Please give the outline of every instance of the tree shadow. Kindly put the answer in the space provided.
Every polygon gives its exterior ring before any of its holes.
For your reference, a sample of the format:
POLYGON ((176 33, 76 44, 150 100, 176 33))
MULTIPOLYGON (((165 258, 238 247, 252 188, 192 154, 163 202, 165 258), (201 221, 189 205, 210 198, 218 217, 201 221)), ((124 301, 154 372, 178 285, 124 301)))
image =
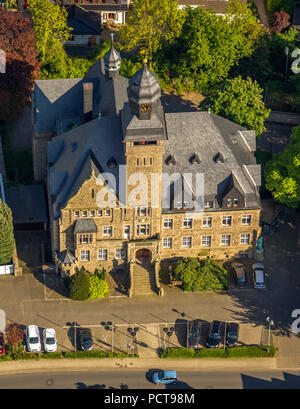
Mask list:
POLYGON ((105 389, 106 387, 106 385, 105 384, 99 385, 101 384, 87 385, 86 383, 82 382, 76 382, 75 385, 77 389, 105 389))
POLYGON ((252 322, 258 325, 266 324, 266 319, 269 315, 274 322, 274 335, 291 336, 291 325, 294 319, 290 316, 293 310, 299 308, 299 297, 300 277, 299 269, 300 261, 300 250, 297 246, 297 233, 295 225, 295 218, 289 215, 286 222, 282 222, 278 231, 271 236, 264 236, 264 247, 265 249, 264 260, 266 276, 266 290, 259 290, 252 288, 248 290, 237 290, 231 293, 230 296, 234 302, 235 306, 234 310, 226 309, 231 312, 232 319, 244 322, 252 322))
POLYGON ((65 284, 65 283, 64 279, 57 274, 55 273, 50 273, 48 272, 44 274, 45 273, 38 272, 34 272, 33 274, 36 280, 37 279, 44 287, 44 285, 50 290, 64 297, 69 298, 69 292, 65 284))
POLYGON ((165 113, 186 112, 199 111, 199 110, 192 101, 183 98, 183 97, 179 96, 173 91, 169 94, 165 94, 167 93, 162 92, 161 102, 164 109, 165 113))
POLYGON ((112 278, 114 289, 115 291, 120 293, 124 295, 127 295, 129 287, 130 287, 129 282, 129 278, 128 269, 125 263, 121 264, 118 264, 117 259, 112 262, 114 263, 113 268, 109 273, 111 280, 112 278))

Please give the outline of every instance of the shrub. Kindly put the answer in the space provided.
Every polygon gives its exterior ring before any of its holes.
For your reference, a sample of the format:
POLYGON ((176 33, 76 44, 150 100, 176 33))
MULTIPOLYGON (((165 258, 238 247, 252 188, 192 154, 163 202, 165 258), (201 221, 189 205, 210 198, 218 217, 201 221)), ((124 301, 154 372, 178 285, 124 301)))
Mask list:
POLYGON ((183 289, 187 291, 199 291, 222 290, 227 289, 228 283, 226 270, 220 265, 211 259, 201 260, 198 258, 186 258, 188 259, 181 260, 177 263, 173 275, 174 280, 183 282, 183 289))
POLYGON ((70 298, 73 300, 85 300, 89 298, 89 294, 90 282, 89 277, 85 271, 81 270, 80 270, 71 277, 70 286, 70 298))
POLYGON ((272 22, 272 29, 277 33, 282 31, 290 25, 290 15, 284 12, 285 11, 279 11, 281 12, 277 12, 273 13, 272 22))
POLYGON ((254 345, 252 346, 246 346, 234 347, 225 349, 221 348, 203 348, 195 350, 191 348, 169 348, 164 351, 160 354, 160 358, 169 358, 173 359, 186 358, 252 358, 259 358, 273 357, 276 351, 275 347, 271 345, 268 353, 267 346, 262 346, 254 345))
POLYGON ((90 284, 89 291, 89 298, 92 299, 98 299, 109 296, 109 289, 107 281, 104 279, 102 274, 100 275, 95 274, 89 277, 89 286, 90 284))
POLYGON ((64 355, 65 358, 71 359, 80 358, 78 359, 91 358, 125 358, 130 356, 135 357, 140 357, 136 354, 134 355, 130 355, 126 353, 115 353, 117 352, 112 353, 107 351, 77 351, 76 353, 74 352, 65 352, 64 355))
POLYGON ((13 226, 13 222, 11 209, 0 199, 0 264, 6 264, 10 262, 13 254, 14 246, 15 240, 14 242, 13 226))
POLYGON ((7 340, 9 344, 9 348, 13 348, 18 349, 22 344, 24 337, 24 330, 20 328, 18 324, 14 323, 15 324, 9 324, 6 329, 7 333, 7 340))

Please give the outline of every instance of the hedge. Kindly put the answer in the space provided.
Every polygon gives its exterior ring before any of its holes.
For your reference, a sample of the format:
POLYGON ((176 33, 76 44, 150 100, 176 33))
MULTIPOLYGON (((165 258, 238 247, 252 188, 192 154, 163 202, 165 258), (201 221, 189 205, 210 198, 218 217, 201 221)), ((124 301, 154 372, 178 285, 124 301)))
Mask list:
POLYGON ((138 354, 130 355, 126 353, 115 353, 117 352, 112 353, 107 351, 77 351, 76 353, 74 352, 66 352, 64 353, 64 357, 69 359, 73 359, 80 358, 78 359, 91 358, 120 358, 135 357, 139 357, 138 354))
POLYGON ((182 358, 244 358, 255 358, 259 357, 263 358, 268 357, 272 357, 276 354, 276 349, 272 344, 270 347, 268 353, 267 349, 268 347, 264 345, 262 346, 252 345, 254 346, 245 346, 226 348, 227 349, 219 348, 203 348, 199 349, 185 348, 169 348, 164 351, 160 353, 160 358, 173 358, 177 359, 182 358))
POLYGON ((76 352, 60 352, 44 353, 46 354, 40 353, 32 353, 24 352, 21 354, 16 354, 12 355, 10 354, 6 354, 0 355, 0 362, 3 361, 29 360, 50 359, 61 359, 65 358, 70 359, 75 359, 80 358, 78 359, 93 358, 124 358, 131 357, 138 358, 139 356, 138 354, 130 355, 126 353, 114 353, 103 351, 78 351, 76 352))

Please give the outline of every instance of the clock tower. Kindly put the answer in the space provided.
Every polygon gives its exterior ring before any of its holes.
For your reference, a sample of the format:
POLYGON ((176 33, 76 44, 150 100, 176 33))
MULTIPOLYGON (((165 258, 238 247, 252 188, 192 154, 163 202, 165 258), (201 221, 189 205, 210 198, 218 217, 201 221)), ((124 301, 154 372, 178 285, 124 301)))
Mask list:
POLYGON ((143 68, 136 72, 134 76, 130 79, 129 84, 128 98, 129 98, 131 113, 141 120, 150 120, 153 116, 158 111, 158 107, 161 95, 161 91, 158 80, 154 73, 148 69, 146 62, 145 60, 144 63, 143 68))

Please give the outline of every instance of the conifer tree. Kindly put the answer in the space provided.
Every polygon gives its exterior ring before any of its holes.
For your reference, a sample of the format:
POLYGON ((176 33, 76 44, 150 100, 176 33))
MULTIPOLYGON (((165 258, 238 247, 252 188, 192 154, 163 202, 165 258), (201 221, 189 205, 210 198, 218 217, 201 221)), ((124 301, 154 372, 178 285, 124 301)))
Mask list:
POLYGON ((10 262, 13 254, 14 246, 13 221, 12 218, 12 214, 10 209, 0 198, 0 264, 6 264, 10 262))

